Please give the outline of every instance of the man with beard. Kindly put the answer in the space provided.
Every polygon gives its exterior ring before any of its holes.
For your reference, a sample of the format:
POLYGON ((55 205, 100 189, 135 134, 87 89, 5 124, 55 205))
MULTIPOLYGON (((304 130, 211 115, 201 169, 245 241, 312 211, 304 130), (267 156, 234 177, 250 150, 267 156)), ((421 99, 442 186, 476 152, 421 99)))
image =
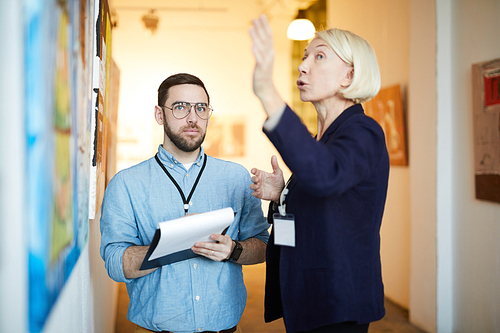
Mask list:
POLYGON ((117 282, 126 282, 130 300, 127 319, 137 324, 136 332, 222 332, 227 333, 240 331, 237 326, 246 304, 246 290, 243 282, 242 265, 259 263, 265 261, 265 250, 269 235, 267 223, 263 215, 260 200, 252 196, 250 174, 244 167, 234 163, 221 160, 205 155, 202 145, 212 111, 207 90, 200 79, 190 74, 176 74, 163 81, 158 90, 158 104, 155 108, 155 119, 164 129, 164 142, 159 147, 156 156, 116 174, 108 185, 103 199, 101 219, 101 254, 110 277, 117 282), (188 214, 206 212, 231 206, 236 215, 225 235, 215 234, 211 235, 212 242, 200 242, 193 244, 192 251, 200 256, 152 269, 140 270, 142 264, 159 222, 178 218, 188 214))

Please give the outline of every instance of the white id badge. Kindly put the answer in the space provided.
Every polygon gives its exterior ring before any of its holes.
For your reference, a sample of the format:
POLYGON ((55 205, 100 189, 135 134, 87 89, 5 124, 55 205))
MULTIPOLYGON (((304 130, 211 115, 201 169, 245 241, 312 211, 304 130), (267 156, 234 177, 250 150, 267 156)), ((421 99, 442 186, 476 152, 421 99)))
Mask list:
POLYGON ((278 213, 273 214, 274 234, 274 241, 276 245, 295 247, 295 223, 293 214, 287 214, 284 216, 278 213))

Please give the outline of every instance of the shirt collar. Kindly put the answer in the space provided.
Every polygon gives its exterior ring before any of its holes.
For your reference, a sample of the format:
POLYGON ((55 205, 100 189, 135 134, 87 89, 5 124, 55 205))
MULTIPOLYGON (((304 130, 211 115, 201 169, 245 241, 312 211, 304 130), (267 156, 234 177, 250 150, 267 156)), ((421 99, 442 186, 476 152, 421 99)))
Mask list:
MULTIPOLYGON (((164 165, 168 166, 172 166, 177 164, 181 164, 171 153, 167 151, 163 148, 162 144, 160 144, 158 148, 158 154, 157 154, 160 160, 164 165)), ((203 147, 201 145, 199 154, 197 158, 194 162, 193 164, 200 165, 201 165, 203 157, 205 155, 203 147)))

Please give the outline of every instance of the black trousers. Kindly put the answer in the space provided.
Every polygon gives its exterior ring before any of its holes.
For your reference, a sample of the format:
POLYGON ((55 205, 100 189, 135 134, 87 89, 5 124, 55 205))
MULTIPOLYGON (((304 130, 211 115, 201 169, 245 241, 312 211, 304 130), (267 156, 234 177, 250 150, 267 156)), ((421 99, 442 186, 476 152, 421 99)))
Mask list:
POLYGON ((300 332, 301 333, 367 333, 368 331, 369 324, 363 324, 359 325, 354 322, 344 322, 342 323, 334 324, 320 327, 312 330, 300 332))

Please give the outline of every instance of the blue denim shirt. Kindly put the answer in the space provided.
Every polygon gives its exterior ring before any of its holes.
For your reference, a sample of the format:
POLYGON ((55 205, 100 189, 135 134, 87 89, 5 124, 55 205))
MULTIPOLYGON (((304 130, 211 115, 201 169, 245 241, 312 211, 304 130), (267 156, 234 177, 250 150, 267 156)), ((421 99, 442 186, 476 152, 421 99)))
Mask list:
MULTIPOLYGON (((141 326, 154 331, 168 330, 174 332, 217 331, 233 327, 239 322, 246 303, 246 289, 244 285, 241 265, 230 262, 216 262, 202 256, 164 266, 143 277, 135 279, 126 279, 123 272, 122 256, 126 248, 132 245, 150 245, 159 222, 178 218, 184 215, 183 201, 177 189, 153 158, 117 173, 109 183, 104 195, 100 225, 102 238, 100 252, 109 275, 114 281, 126 283, 130 299, 127 319, 141 326)), ((249 186, 251 182, 249 172, 240 165, 207 156, 207 164, 193 195, 188 213, 200 213, 230 207, 237 213, 227 233, 232 239, 239 240, 255 237, 267 243, 269 237, 268 224, 263 215, 260 201, 252 196, 249 186)), ((158 157, 177 182, 187 198, 203 164, 204 153, 203 148, 196 161, 188 170, 160 145, 158 152, 158 157)))

